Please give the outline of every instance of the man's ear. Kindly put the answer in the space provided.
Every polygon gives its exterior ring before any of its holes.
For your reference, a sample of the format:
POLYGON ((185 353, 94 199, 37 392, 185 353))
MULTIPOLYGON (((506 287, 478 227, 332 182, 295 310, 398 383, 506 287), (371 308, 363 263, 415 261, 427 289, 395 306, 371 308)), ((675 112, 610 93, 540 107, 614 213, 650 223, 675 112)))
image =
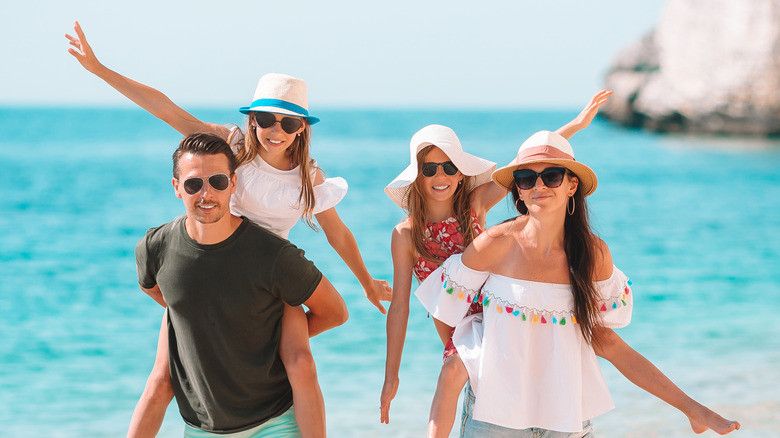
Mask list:
POLYGON ((183 198, 182 197, 179 191, 179 183, 178 179, 174 178, 172 178, 172 184, 175 191, 175 193, 176 197, 181 198, 183 198))

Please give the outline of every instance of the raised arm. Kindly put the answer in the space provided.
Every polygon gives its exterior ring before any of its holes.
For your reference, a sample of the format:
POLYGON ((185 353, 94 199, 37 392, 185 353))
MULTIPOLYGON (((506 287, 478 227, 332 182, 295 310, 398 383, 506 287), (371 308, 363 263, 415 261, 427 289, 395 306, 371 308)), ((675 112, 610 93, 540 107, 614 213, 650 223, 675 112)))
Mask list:
POLYGON ((103 80, 126 97, 185 136, 197 132, 212 132, 226 139, 230 132, 228 128, 217 124, 207 123, 199 120, 172 102, 166 95, 155 89, 123 76, 100 63, 86 39, 85 35, 77 20, 74 24, 75 37, 65 33, 71 47, 67 50, 85 69, 103 80))
POLYGON ((389 423, 389 415, 390 405, 397 392, 399 385, 399 372, 403 348, 408 324, 410 299, 412 283, 412 273, 415 260, 411 238, 411 231, 407 221, 396 226, 392 233, 391 247, 393 266, 393 290, 392 299, 386 321, 387 347, 384 384, 380 398, 381 423, 389 423))
POLYGON ((554 132, 559 134, 568 140, 579 131, 588 127, 591 122, 597 113, 600 106, 605 103, 612 92, 611 90, 601 90, 594 95, 590 101, 580 113, 571 121, 554 132))
MULTIPOLYGON (((595 94, 590 101, 580 113, 574 119, 555 131, 568 140, 575 134, 589 125, 597 113, 600 106, 605 103, 612 92, 611 90, 602 90, 595 94)), ((470 202, 482 224, 484 225, 484 218, 492 207, 507 195, 507 191, 493 182, 488 182, 474 189, 470 195, 470 202)), ((514 158, 508 165, 514 164, 515 160, 514 158)))

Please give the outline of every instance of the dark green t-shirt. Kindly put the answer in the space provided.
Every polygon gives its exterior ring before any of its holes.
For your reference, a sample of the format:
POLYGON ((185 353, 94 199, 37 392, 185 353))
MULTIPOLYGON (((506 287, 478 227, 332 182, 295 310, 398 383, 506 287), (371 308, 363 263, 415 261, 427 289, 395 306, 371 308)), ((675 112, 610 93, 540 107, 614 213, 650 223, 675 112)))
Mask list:
POLYGON ((300 250, 290 243, 246 219, 228 239, 213 245, 201 245, 188 236, 183 217, 172 222, 149 230, 136 247, 137 272, 140 285, 147 289, 159 285, 168 308, 169 361, 173 387, 182 417, 190 425, 210 432, 225 433, 249 429, 283 413, 292 405, 292 391, 278 351, 284 302, 296 307, 307 300, 321 281, 322 275, 300 250))

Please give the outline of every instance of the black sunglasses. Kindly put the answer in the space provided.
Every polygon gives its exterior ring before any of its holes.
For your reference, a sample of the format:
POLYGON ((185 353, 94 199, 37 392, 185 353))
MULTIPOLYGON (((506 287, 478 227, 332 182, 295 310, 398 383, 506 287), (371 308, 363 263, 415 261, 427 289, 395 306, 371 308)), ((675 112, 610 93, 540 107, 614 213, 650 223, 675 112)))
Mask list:
POLYGON ((294 134, 303 126, 303 122, 301 119, 293 117, 283 117, 278 121, 273 113, 263 112, 254 112, 254 118, 258 126, 264 129, 269 128, 278 122, 283 130, 288 134, 294 134))
MULTIPOLYGON (((215 174, 206 178, 212 188, 218 191, 223 191, 229 187, 230 178, 225 174, 215 174)), ((200 177, 192 177, 184 180, 183 185, 185 192, 190 195, 193 195, 201 191, 204 185, 204 178, 200 177)))
POLYGON ((564 167, 550 167, 545 169, 540 174, 529 169, 520 169, 513 171, 514 182, 519 189, 525 190, 532 189, 536 184, 537 178, 541 177, 543 184, 550 188, 554 188, 558 187, 562 184, 566 170, 564 167))
POLYGON ((427 162, 423 163, 422 170, 423 176, 428 177, 433 177, 437 172, 439 166, 441 166, 445 174, 451 176, 457 174, 458 169, 451 161, 447 161, 442 163, 431 162, 427 162))

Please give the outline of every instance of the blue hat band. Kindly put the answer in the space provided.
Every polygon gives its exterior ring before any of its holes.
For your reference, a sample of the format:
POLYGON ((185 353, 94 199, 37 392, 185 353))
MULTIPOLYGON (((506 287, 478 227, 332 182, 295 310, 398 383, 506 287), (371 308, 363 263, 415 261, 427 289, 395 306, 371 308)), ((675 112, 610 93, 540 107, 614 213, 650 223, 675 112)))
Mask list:
POLYGON ((266 106, 275 107, 287 110, 301 114, 308 117, 308 111, 304 108, 298 105, 285 101, 277 99, 259 99, 254 101, 250 104, 250 108, 261 106, 266 106))

